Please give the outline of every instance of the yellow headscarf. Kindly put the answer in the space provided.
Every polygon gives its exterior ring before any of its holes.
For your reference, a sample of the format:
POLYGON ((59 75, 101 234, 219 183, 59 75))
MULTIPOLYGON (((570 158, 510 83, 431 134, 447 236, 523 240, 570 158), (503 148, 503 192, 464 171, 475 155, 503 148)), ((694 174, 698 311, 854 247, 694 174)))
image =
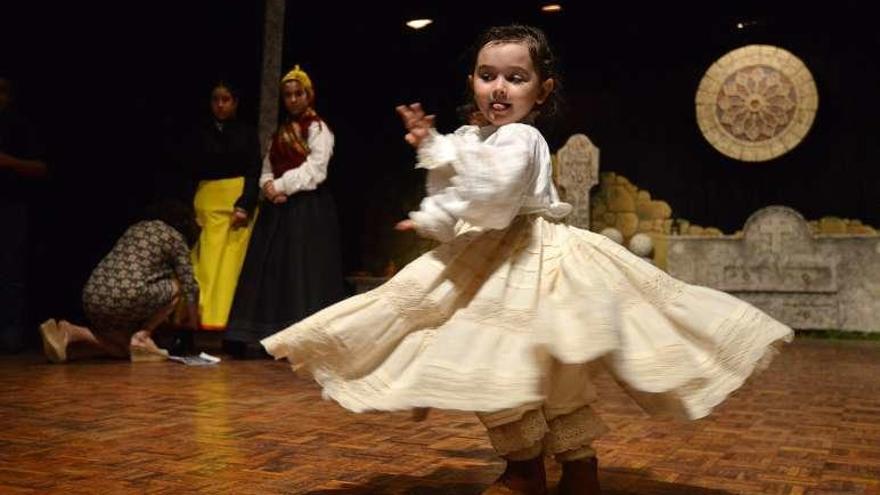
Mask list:
POLYGON ((281 83, 282 86, 289 81, 295 81, 299 82, 308 95, 311 101, 314 99, 314 92, 311 80, 307 73, 301 69, 298 64, 282 78, 281 83))

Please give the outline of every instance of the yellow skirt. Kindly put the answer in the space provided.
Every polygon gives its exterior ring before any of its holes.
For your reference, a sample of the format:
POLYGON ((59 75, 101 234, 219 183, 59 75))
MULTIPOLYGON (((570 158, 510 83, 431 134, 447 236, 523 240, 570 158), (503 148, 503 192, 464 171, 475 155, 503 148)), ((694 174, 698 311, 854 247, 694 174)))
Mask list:
POLYGON ((241 194, 244 186, 244 179, 240 177, 227 179, 200 181, 194 200, 197 222, 202 228, 199 240, 192 253, 192 257, 196 278, 200 288, 199 307, 202 328, 208 330, 221 330, 225 328, 256 215, 252 215, 246 227, 232 229, 231 224, 231 217, 234 210, 234 204, 241 194))

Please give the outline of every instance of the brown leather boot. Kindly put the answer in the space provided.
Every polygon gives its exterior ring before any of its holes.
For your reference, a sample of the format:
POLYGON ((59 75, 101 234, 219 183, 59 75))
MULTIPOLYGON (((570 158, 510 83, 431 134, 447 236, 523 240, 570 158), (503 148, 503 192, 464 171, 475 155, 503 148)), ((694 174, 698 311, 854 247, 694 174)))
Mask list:
POLYGON ((482 495, 547 495, 546 478, 543 455, 540 455, 536 458, 524 461, 514 461, 508 460, 505 470, 493 484, 482 493, 482 495))
POLYGON ((558 495, 601 495, 598 474, 598 462, 596 457, 589 457, 587 458, 564 462, 562 464, 562 476, 560 480, 558 491, 558 495))

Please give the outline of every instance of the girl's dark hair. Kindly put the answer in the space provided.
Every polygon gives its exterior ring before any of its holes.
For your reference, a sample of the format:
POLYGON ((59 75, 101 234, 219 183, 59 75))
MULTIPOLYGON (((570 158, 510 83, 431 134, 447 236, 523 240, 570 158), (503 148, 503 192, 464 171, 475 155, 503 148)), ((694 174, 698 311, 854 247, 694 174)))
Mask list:
POLYGON ((141 220, 147 221, 152 220, 159 220, 173 228, 183 236, 189 247, 194 246, 200 234, 200 228, 196 222, 194 209, 186 203, 182 201, 174 199, 163 199, 150 204, 144 210, 141 220))
MULTIPOLYGON (((536 126, 541 127, 551 123, 553 119, 560 114, 562 107, 562 100, 561 93, 562 85, 561 76, 558 69, 558 61, 543 31, 538 28, 526 25, 513 24, 509 25, 490 27, 479 36, 476 42, 471 48, 469 58, 471 62, 470 70, 473 71, 479 51, 489 43, 522 43, 527 46, 533 64, 541 82, 552 78, 554 82, 554 89, 543 103, 536 107, 536 126)), ((460 108, 458 113, 468 115, 475 111, 472 87, 467 88, 467 102, 465 106, 460 108)))
POLYGON ((239 88, 228 80, 226 79, 217 79, 210 87, 211 94, 216 89, 222 87, 228 90, 235 100, 240 101, 240 96, 241 96, 239 88))

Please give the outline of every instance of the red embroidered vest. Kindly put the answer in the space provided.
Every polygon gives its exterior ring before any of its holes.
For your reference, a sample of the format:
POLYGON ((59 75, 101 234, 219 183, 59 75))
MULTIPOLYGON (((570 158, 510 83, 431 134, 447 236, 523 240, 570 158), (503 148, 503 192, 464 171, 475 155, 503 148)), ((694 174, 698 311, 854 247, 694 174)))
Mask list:
POLYGON ((274 178, 279 178, 287 171, 299 167, 306 159, 310 152, 308 144, 308 134, 310 125, 314 122, 322 122, 319 116, 312 110, 308 110, 298 118, 282 125, 273 137, 269 155, 271 165, 274 178))

